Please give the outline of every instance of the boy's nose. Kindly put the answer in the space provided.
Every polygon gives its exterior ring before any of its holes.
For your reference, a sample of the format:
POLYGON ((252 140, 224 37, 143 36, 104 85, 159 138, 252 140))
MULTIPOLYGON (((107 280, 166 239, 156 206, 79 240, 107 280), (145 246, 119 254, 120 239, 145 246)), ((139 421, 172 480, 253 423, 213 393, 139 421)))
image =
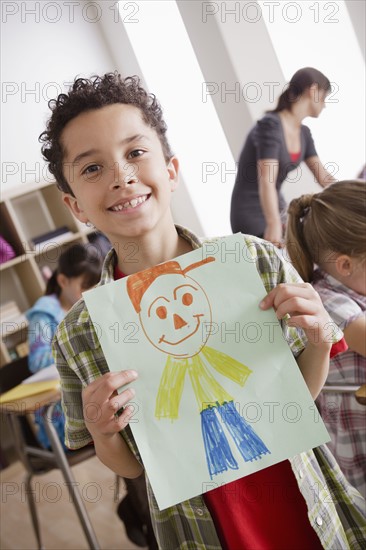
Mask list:
POLYGON ((112 177, 111 187, 116 188, 127 186, 133 183, 137 183, 138 181, 136 172, 136 168, 134 165, 127 163, 121 163, 115 162, 111 169, 113 173, 113 179, 112 177))
POLYGON ((187 325, 187 324, 179 315, 175 314, 173 315, 174 327, 175 329, 179 329, 187 325))

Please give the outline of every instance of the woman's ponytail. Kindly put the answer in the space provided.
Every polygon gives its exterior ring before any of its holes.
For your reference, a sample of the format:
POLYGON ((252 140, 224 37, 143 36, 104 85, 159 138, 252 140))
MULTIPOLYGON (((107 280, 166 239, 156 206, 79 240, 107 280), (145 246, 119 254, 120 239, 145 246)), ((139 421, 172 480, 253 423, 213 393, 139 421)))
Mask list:
POLYGON ((311 67, 304 67, 306 68, 299 69, 292 77, 286 88, 279 97, 277 105, 275 109, 266 111, 276 113, 286 110, 291 111, 293 105, 305 91, 315 84, 318 86, 319 90, 323 90, 328 94, 331 90, 331 84, 328 78, 322 73, 316 69, 311 67))

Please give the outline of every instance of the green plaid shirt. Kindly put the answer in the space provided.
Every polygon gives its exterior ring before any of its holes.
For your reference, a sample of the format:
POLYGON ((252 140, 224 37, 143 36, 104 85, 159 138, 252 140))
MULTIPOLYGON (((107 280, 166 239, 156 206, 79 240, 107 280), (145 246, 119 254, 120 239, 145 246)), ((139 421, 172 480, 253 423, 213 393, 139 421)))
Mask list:
MULTIPOLYGON (((363 511, 365 502, 356 490, 348 484, 333 457, 325 445, 303 453, 290 459, 293 472, 308 509, 308 517, 324 548, 337 550, 363 548, 366 535, 366 523, 363 511)), ((72 449, 78 449, 93 441, 84 423, 81 393, 84 387, 109 370, 88 312, 83 301, 79 301, 60 324, 53 343, 55 361, 61 377, 62 400, 66 421, 66 445, 72 449)), ((217 550, 221 547, 212 518, 201 495, 164 510, 159 510, 150 485, 147 481, 151 513, 159 546, 163 550, 217 550)), ((249 236, 244 236, 247 247, 247 259, 255 263, 267 292, 281 283, 302 282, 290 263, 281 257, 273 246, 263 240, 249 236)), ((305 348, 305 338, 301 332, 283 325, 284 335, 295 357, 305 348)), ((106 258, 100 284, 106 284, 114 280, 114 268, 118 259, 113 248, 106 258)), ((130 428, 126 427, 121 433, 133 454, 142 462, 130 428)), ((194 248, 202 247, 202 242, 184 228, 177 227, 179 234, 188 240, 194 248)), ((284 518, 284 530, 286 527, 286 518, 284 518)))

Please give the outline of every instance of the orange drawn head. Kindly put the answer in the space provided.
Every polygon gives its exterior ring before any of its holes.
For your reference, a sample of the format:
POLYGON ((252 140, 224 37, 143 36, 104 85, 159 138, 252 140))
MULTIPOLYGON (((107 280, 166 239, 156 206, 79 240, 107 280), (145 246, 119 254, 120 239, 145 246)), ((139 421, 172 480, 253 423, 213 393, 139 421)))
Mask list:
POLYGON ((198 353, 205 344, 209 336, 209 330, 202 331, 203 322, 211 324, 211 310, 208 298, 203 288, 192 278, 187 276, 187 272, 215 260, 212 256, 182 269, 178 261, 169 261, 130 276, 127 280, 127 290, 132 303, 139 316, 141 325, 149 341, 159 350, 173 356, 185 358, 190 357, 198 353))

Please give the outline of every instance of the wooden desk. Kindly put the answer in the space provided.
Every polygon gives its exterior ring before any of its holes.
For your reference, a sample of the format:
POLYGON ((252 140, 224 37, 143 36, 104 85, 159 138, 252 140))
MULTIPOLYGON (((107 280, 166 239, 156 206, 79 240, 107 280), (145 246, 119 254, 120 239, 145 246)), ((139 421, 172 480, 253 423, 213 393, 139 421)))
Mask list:
POLYGON ((360 404, 365 405, 366 405, 366 384, 364 384, 356 391, 355 395, 356 399, 360 404))
POLYGON ((366 383, 361 386, 355 385, 324 385, 321 391, 324 393, 333 393, 353 395, 358 403, 362 405, 366 405, 366 383))
MULTIPOLYGON (((31 476, 34 472, 28 458, 29 454, 44 459, 48 459, 56 465, 61 471, 75 507, 85 535, 88 541, 91 550, 101 550, 87 513, 70 466, 72 462, 72 453, 70 453, 70 465, 52 421, 52 414, 55 406, 61 397, 60 390, 56 389, 5 403, 0 404, 0 412, 6 415, 10 423, 16 449, 27 471, 31 476), (17 421, 16 417, 33 413, 42 407, 46 407, 45 416, 45 427, 51 446, 51 451, 38 447, 31 447, 25 444, 20 425, 17 421)), ((36 533, 38 538, 41 533, 36 533)))
POLYGON ((33 395, 28 397, 10 401, 5 403, 0 404, 0 412, 5 413, 17 414, 21 415, 33 413, 40 408, 51 404, 56 402, 60 400, 61 396, 60 390, 56 389, 33 395))

